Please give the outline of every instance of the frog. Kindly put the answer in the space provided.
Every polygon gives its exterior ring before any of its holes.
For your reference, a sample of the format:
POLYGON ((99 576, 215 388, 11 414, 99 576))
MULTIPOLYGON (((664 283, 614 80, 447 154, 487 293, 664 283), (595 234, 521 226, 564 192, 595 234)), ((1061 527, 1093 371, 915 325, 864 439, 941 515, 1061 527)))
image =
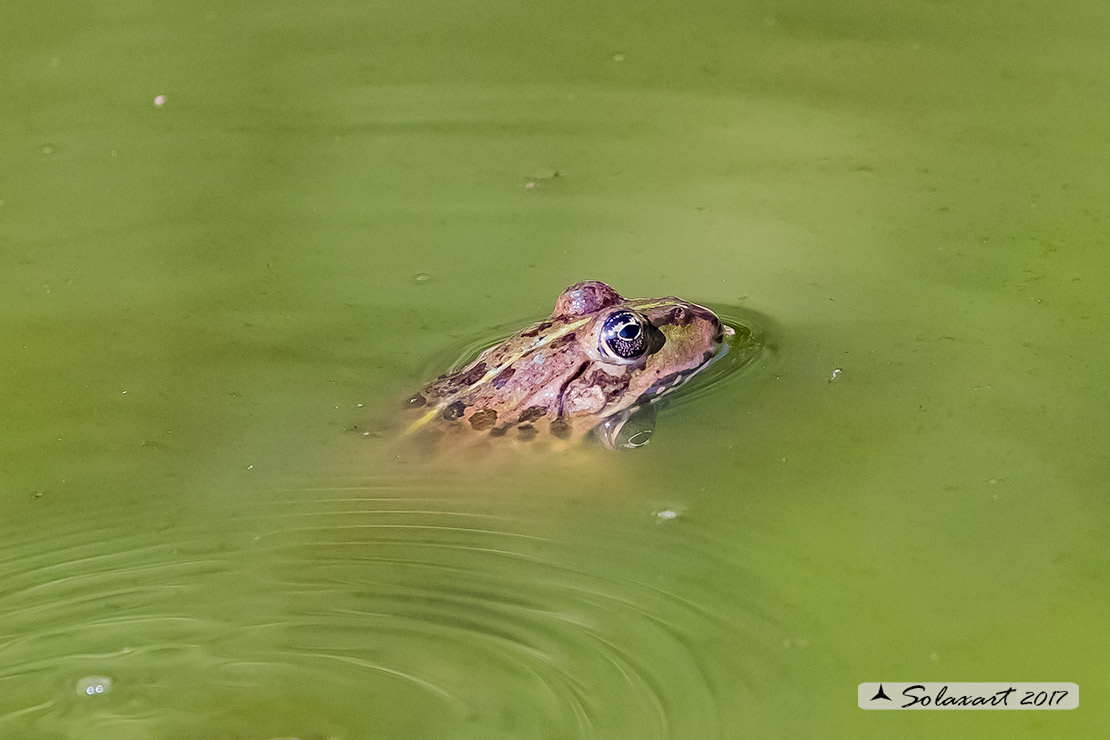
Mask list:
POLYGON ((419 435, 444 443, 459 445, 477 442, 536 446, 536 440, 570 445, 592 434, 606 447, 637 447, 649 440, 654 426, 628 422, 651 417, 643 409, 678 388, 727 351, 727 340, 735 331, 708 308, 674 297, 627 299, 603 281, 587 280, 572 285, 561 292, 550 316, 524 328, 490 347, 455 371, 440 375, 407 399, 408 435, 419 435))

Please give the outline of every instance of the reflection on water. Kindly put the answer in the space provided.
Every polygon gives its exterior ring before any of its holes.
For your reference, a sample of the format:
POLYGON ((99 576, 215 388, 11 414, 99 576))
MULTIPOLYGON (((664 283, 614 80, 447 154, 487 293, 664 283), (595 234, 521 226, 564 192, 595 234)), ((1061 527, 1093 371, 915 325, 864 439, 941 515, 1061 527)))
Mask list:
POLYGON ((768 588, 735 561, 737 548, 708 534, 688 512, 608 505, 560 495, 495 498, 464 489, 420 492, 401 482, 364 481, 249 495, 250 503, 233 501, 180 515, 158 531, 137 530, 119 508, 54 521, 50 532, 30 532, 4 544, 0 690, 6 698, 0 729, 35 728, 38 738, 67 737, 71 722, 111 736, 170 737, 217 728, 231 733, 264 726, 269 736, 350 737, 382 727, 403 728, 417 736, 607 737, 615 730, 637 737, 723 737, 728 728, 757 727, 761 717, 752 700, 757 686, 781 675, 790 618, 768 588), (190 717, 191 708, 210 710, 217 695, 219 719, 190 717), (722 570, 733 574, 727 583, 713 583, 722 570))

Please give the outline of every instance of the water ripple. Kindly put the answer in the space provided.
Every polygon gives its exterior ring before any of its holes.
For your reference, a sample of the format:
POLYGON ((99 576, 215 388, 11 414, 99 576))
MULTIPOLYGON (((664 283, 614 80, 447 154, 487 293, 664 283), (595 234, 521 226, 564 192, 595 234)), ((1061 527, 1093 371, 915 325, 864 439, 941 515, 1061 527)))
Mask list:
MULTIPOLYGON (((156 529, 129 527, 120 512, 55 517, 49 551, 31 531, 0 546, 0 690, 9 698, 0 714, 0 730, 33 728, 41 738, 67 737, 62 729, 78 718, 105 729, 130 720, 148 734, 177 734, 196 725, 197 707, 254 706, 262 736, 355 735, 387 727, 427 736, 719 738, 760 723, 753 709, 760 685, 783 673, 781 649, 791 618, 742 562, 745 553, 701 528, 678 522, 661 527, 651 515, 609 504, 584 515, 558 500, 497 498, 482 494, 384 495, 384 488, 343 484, 241 497, 156 529), (102 696, 79 696, 74 687, 89 676, 103 677, 113 688, 102 696)), ((222 731, 244 719, 223 717, 222 731)))

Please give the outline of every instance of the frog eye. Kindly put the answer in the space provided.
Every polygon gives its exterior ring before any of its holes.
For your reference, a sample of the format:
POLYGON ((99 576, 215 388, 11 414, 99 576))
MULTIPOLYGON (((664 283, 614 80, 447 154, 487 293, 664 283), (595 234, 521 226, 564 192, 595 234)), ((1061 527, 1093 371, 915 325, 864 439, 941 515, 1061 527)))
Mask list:
POLYGON ((599 344, 599 349, 603 357, 618 364, 629 364, 656 349, 653 336, 660 333, 644 317, 631 311, 623 310, 612 313, 605 321, 602 327, 599 344))

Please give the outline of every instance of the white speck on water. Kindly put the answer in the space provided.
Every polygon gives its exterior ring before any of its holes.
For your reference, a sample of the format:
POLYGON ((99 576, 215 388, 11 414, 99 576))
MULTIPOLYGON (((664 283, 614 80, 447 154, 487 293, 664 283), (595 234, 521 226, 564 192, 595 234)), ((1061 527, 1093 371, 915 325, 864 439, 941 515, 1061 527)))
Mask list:
POLYGON ((357 403, 356 406, 358 408, 362 408, 364 407, 364 403, 357 403))
POLYGON ((129 392, 126 390, 122 390, 121 393, 123 395, 125 395, 129 392))
POLYGON ((835 381, 842 372, 842 368, 834 368, 829 379, 829 383, 835 381))
POLYGON ((664 509, 654 512, 657 521, 662 522, 674 520, 679 516, 678 512, 674 509, 664 509))
POLYGON ((249 464, 247 467, 248 470, 253 470, 254 467, 253 464, 249 464))
POLYGON ((94 696, 108 693, 111 689, 112 679, 105 676, 90 676, 82 678, 77 681, 76 688, 78 695, 89 696, 94 696))
POLYGON ((536 183, 533 181, 527 181, 524 185, 525 190, 526 189, 533 189, 536 187, 536 183))
POLYGON ((166 101, 165 95, 159 94, 154 99, 154 105, 159 108, 163 107, 166 101))
POLYGON ((612 58, 614 62, 623 62, 625 59, 625 55, 622 53, 615 53, 612 58))
POLYGON ((431 280, 431 275, 425 272, 420 272, 412 276, 413 282, 418 283, 425 283, 431 280))

